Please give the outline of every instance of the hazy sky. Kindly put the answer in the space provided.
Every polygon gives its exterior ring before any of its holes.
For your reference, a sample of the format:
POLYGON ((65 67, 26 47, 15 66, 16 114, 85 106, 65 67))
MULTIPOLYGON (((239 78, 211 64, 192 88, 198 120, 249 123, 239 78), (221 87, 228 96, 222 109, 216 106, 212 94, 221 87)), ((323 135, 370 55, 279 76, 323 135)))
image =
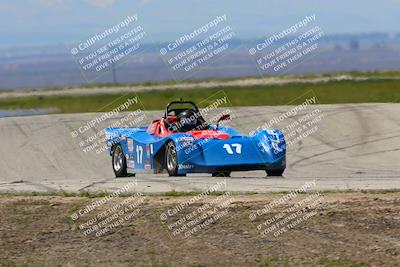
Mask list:
POLYGON ((400 32, 400 0, 337 0, 333 1, 323 0, 316 1, 304 0, 255 0, 251 1, 217 0, 99 0, 1 0, 0 5, 0 46, 42 44, 51 44, 72 43, 97 33, 117 23, 127 16, 137 14, 140 22, 146 30, 148 40, 157 41, 171 40, 180 34, 191 31, 196 27, 202 25, 218 15, 227 14, 229 23, 239 38, 257 37, 261 38, 293 24, 306 15, 316 14, 318 23, 327 34, 337 33, 400 32))

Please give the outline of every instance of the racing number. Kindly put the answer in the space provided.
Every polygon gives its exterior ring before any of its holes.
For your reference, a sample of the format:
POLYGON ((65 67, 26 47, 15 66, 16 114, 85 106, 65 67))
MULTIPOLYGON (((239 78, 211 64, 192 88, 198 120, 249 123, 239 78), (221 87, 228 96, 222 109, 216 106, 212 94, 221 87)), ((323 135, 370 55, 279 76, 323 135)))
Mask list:
POLYGON ((235 153, 237 154, 241 154, 241 144, 236 144, 237 143, 233 144, 224 144, 223 148, 225 148, 228 154, 234 154, 234 152, 233 148, 235 148, 235 153))
POLYGON ((283 149, 279 147, 280 139, 278 134, 274 131, 270 129, 269 130, 268 128, 267 133, 275 137, 275 139, 274 139, 270 137, 268 139, 271 141, 272 149, 273 147, 275 151, 280 152, 283 150, 283 149))
POLYGON ((139 146, 136 146, 137 162, 138 164, 142 164, 143 162, 143 147, 138 145, 139 146))

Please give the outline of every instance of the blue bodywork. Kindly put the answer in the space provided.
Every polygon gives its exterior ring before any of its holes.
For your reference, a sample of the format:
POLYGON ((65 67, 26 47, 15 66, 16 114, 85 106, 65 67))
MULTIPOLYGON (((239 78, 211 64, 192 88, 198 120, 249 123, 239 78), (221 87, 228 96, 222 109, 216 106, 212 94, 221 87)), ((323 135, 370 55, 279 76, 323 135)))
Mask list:
MULTIPOLYGON (((212 173, 222 171, 273 170, 284 170, 286 166, 286 146, 283 134, 278 130, 273 129, 256 131, 249 136, 229 127, 219 127, 218 131, 229 134, 230 138, 225 140, 221 139, 196 139, 191 135, 187 133, 176 133, 163 137, 158 136, 147 131, 147 127, 140 127, 136 128, 105 128, 107 147, 108 151, 112 156, 112 151, 116 144, 121 144, 122 149, 126 158, 127 172, 132 173, 140 171, 152 171, 159 174, 165 170, 165 150, 167 142, 174 142, 177 151, 178 169, 178 174, 197 173, 212 173)), ((212 125, 210 129, 216 129, 216 125, 212 125)))

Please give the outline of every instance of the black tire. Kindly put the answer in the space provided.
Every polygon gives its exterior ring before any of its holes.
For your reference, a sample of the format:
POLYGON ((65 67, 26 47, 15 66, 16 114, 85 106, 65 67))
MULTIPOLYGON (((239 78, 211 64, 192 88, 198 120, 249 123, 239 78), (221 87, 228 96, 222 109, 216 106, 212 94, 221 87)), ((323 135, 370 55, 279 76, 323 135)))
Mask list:
POLYGON ((223 171, 225 172, 218 172, 212 173, 212 177, 230 177, 231 172, 227 171, 223 171))
POLYGON ((178 166, 177 153, 175 145, 173 141, 171 141, 166 144, 165 159, 165 165, 167 170, 169 174, 169 176, 181 176, 183 175, 178 175, 178 166))
POLYGON ((127 170, 127 168, 126 159, 122 149, 121 145, 117 144, 113 150, 112 157, 112 164, 114 172, 116 177, 125 177, 128 175, 127 170))
POLYGON ((282 176, 282 175, 284 171, 284 169, 280 169, 282 170, 266 170, 267 175, 270 176, 282 176))

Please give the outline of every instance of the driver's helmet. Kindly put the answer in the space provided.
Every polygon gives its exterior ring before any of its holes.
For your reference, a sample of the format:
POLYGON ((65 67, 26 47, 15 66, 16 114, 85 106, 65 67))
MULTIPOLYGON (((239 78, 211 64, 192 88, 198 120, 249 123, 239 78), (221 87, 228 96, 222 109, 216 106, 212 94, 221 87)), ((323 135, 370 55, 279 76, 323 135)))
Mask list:
POLYGON ((198 117, 196 113, 193 109, 188 109, 183 111, 178 115, 179 121, 179 127, 181 132, 191 131, 192 130, 197 126, 198 122, 198 117))

